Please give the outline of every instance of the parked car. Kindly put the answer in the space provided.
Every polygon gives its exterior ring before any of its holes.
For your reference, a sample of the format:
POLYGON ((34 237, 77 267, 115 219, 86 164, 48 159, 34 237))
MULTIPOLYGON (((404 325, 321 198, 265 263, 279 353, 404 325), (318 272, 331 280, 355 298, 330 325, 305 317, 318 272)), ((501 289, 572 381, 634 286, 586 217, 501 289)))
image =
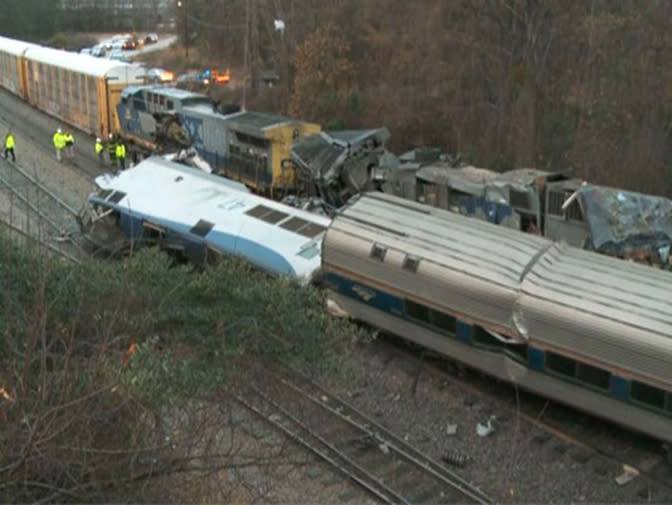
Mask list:
POLYGON ((113 60, 121 61, 127 63, 132 63, 132 60, 125 55, 121 49, 113 49, 107 54, 107 58, 113 60))
POLYGON ((172 82, 174 79, 174 75, 172 71, 167 70, 160 68, 152 68, 147 71, 148 81, 158 83, 172 82))
POLYGON ((158 42, 159 38, 157 34, 155 33, 148 33, 145 38, 144 41, 145 44, 152 44, 158 42))
POLYGON ((91 55, 97 57, 103 57, 105 56, 107 52, 107 48, 102 44, 97 44, 91 48, 91 55))
POLYGON ((133 50, 137 48, 137 42, 135 38, 131 37, 132 38, 127 38, 122 41, 122 44, 121 49, 124 50, 133 50))

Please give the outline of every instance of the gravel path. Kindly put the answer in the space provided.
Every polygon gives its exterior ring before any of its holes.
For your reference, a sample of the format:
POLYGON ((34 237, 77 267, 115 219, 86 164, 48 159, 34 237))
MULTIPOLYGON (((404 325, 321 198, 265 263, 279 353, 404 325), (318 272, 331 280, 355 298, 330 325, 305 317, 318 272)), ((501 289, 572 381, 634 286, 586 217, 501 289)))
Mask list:
POLYGON ((374 416, 382 423, 415 444, 436 460, 453 454, 468 457, 466 466, 456 469, 462 476, 476 484, 498 501, 509 503, 575 503, 579 502, 672 503, 672 494, 640 477, 623 486, 617 484, 614 479, 623 472, 621 465, 578 447, 569 445, 502 407, 501 403, 451 383, 447 374, 444 379, 434 374, 423 373, 424 367, 419 361, 400 358, 398 353, 391 353, 388 346, 375 343, 357 346, 336 375, 325 375, 319 379, 339 395, 350 397, 353 404, 374 416), (497 416, 493 423, 495 431, 487 437, 479 437, 476 432, 477 423, 486 423, 493 416, 497 416))

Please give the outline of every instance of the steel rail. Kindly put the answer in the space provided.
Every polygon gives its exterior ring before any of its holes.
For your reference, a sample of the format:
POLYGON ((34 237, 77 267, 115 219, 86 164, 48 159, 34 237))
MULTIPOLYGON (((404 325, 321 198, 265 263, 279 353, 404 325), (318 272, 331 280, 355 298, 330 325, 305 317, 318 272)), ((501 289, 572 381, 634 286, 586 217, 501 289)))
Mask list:
POLYGON ((283 378, 279 379, 298 393, 302 394, 312 402, 362 430, 384 443, 392 450, 413 464, 423 469, 445 484, 459 491, 475 501, 484 505, 489 505, 493 503, 491 499, 478 489, 458 475, 414 448, 399 437, 353 406, 340 398, 336 398, 310 379, 303 377, 304 380, 310 381, 311 386, 316 388, 323 395, 330 399, 331 403, 339 403, 350 411, 349 414, 355 414, 365 421, 367 425, 362 424, 353 419, 351 415, 346 415, 338 407, 334 408, 323 401, 305 393, 296 386, 283 378), (369 426, 375 427, 373 431, 369 426))
MULTIPOLYGON (((384 502, 390 504, 401 503, 410 504, 402 498, 397 496, 393 490, 388 489, 389 493, 397 497, 398 501, 396 501, 374 486, 368 483, 330 455, 316 447, 307 440, 278 421, 274 414, 268 415, 253 405, 241 396, 235 395, 237 401, 256 414, 266 422, 271 424, 335 468, 347 477, 384 502)), ((384 487, 386 487, 351 459, 306 426, 298 419, 257 390, 255 392, 263 399, 272 405, 309 435, 345 461, 363 473, 372 481, 384 487)))

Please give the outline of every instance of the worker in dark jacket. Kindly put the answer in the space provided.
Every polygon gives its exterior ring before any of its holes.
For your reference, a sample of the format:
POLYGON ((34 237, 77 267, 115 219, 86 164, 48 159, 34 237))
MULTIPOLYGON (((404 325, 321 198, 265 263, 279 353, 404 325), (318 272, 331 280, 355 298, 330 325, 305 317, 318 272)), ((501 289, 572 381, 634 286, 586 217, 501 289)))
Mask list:
POLYGON ((70 131, 66 131, 63 136, 65 143, 65 154, 67 158, 74 159, 74 141, 75 143, 74 137, 70 131))
POLYGON ((108 137, 107 149, 110 160, 110 164, 114 167, 116 164, 116 152, 117 144, 115 140, 114 136, 111 132, 108 137))
POLYGON ((10 130, 5 136, 4 153, 4 158, 7 159, 9 154, 11 154, 13 163, 16 161, 14 150, 15 144, 14 138, 10 130))

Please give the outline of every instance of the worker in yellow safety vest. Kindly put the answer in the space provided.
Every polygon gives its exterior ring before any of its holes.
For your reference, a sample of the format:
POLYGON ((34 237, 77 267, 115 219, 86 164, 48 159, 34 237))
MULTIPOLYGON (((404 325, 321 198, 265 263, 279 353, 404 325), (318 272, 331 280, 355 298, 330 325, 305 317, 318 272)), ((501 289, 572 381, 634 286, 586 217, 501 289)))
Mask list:
POLYGON ((111 132, 108 137, 107 148, 110 161, 110 165, 114 167, 116 164, 116 154, 117 144, 114 136, 111 132))
POLYGON ((116 157, 119 163, 119 166, 121 170, 125 170, 125 162, 126 150, 125 146, 122 141, 118 141, 116 147, 116 157))
POLYGON ((94 151, 96 155, 97 155, 100 162, 103 163, 104 147, 101 138, 97 137, 94 146, 94 151))
POLYGON ((72 159, 73 157, 74 159, 74 137, 71 132, 67 131, 63 136, 65 143, 65 152, 67 157, 72 159))
POLYGON ((56 158, 60 163, 62 160, 62 151, 66 146, 64 135, 61 128, 58 128, 56 132, 54 133, 53 138, 53 143, 56 153, 56 158))
POLYGON ((11 131, 6 134, 5 138, 4 153, 4 158, 7 159, 9 154, 11 154, 13 163, 16 161, 14 150, 15 144, 14 138, 11 131))

